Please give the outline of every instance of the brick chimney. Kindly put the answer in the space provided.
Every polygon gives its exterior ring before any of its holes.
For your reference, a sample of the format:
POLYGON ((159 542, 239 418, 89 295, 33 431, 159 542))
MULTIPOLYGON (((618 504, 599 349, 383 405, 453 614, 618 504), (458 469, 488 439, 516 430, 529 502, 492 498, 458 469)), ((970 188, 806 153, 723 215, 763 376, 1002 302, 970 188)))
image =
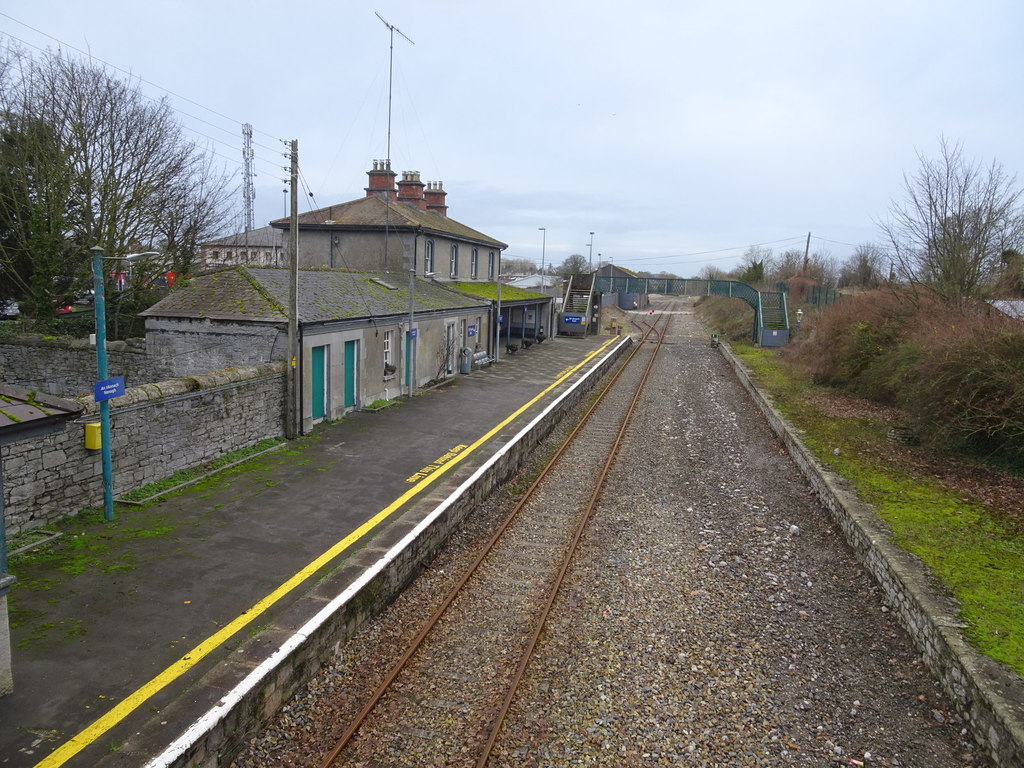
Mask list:
POLYGON ((372 170, 368 171, 369 186, 365 188, 368 197, 375 196, 392 201, 396 201, 395 179, 397 174, 391 170, 390 161, 382 160, 374 160, 372 170))
POLYGON ((425 199, 426 209, 443 216, 447 216, 448 207, 445 202, 446 194, 441 181, 435 182, 427 182, 425 193, 425 199))
POLYGON ((403 173, 401 181, 398 182, 398 201, 412 204, 422 210, 427 210, 427 204, 424 194, 424 184, 420 179, 420 174, 416 171, 407 171, 403 173))

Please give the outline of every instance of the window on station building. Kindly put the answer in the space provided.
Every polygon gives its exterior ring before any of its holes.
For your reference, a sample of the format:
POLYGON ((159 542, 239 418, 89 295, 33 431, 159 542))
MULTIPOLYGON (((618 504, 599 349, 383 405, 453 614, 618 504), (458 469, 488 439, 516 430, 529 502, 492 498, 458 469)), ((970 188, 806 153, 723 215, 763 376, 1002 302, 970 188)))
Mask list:
POLYGON ((450 250, 450 276, 454 278, 458 276, 458 244, 452 244, 450 250))
POLYGON ((394 330, 385 330, 383 338, 383 355, 385 367, 389 366, 393 366, 393 348, 394 330))
POLYGON ((494 280, 496 276, 496 260, 494 251, 489 251, 488 258, 488 280, 494 280))
POLYGON ((427 240, 425 244, 424 265, 424 274, 426 275, 434 272, 434 242, 431 240, 427 240))
POLYGON ((475 280, 478 276, 479 264, 479 252, 477 248, 473 248, 471 252, 471 278, 475 280))

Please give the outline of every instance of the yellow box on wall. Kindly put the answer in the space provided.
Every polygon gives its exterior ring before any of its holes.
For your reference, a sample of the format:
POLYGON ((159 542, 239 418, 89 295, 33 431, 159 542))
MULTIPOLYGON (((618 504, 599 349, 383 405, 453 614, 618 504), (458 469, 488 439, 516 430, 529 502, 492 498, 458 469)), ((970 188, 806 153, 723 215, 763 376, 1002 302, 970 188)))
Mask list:
POLYGON ((85 423, 85 448, 92 450, 99 450, 102 446, 101 422, 98 422, 85 423))

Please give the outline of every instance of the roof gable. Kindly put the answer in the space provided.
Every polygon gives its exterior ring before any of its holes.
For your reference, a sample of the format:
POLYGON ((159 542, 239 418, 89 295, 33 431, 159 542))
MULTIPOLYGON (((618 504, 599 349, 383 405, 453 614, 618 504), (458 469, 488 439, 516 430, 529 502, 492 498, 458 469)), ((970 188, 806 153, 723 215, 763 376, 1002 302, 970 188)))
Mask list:
MULTIPOLYGON (((304 227, 331 228, 359 228, 374 229, 387 227, 396 228, 421 228, 427 233, 474 241, 501 249, 507 248, 506 244, 446 216, 430 211, 423 210, 412 204, 401 202, 389 202, 378 196, 374 195, 300 214, 298 220, 300 230, 304 227)), ((271 226, 278 228, 287 228, 290 223, 289 217, 271 221, 271 226)))

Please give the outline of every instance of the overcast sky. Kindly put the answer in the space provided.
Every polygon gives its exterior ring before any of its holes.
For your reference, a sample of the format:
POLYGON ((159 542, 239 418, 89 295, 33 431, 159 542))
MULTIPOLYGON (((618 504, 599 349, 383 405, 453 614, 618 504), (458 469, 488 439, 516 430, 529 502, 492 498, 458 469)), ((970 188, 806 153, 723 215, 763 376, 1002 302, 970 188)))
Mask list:
POLYGON ((573 252, 636 269, 695 276, 705 264, 733 268, 750 244, 802 249, 809 231, 813 247, 844 260, 858 244, 882 240, 877 226, 917 165, 917 154, 937 156, 940 136, 963 144, 965 155, 1024 176, 1023 3, 1018 0, 798 0, 641 0, 613 3, 596 0, 478 0, 231 2, 183 0, 148 3, 96 0, 0 0, 0 30, 32 47, 75 47, 139 77, 143 91, 158 98, 165 88, 193 138, 211 147, 241 179, 241 122, 255 126, 256 226, 285 214, 283 140, 298 139, 302 175, 315 197, 302 203, 302 211, 362 197, 371 161, 387 156, 389 31, 375 10, 413 42, 395 34, 391 142, 392 168, 419 171, 424 181, 443 180, 452 217, 510 245, 504 255, 541 261, 545 226, 547 262, 559 263, 573 252))

